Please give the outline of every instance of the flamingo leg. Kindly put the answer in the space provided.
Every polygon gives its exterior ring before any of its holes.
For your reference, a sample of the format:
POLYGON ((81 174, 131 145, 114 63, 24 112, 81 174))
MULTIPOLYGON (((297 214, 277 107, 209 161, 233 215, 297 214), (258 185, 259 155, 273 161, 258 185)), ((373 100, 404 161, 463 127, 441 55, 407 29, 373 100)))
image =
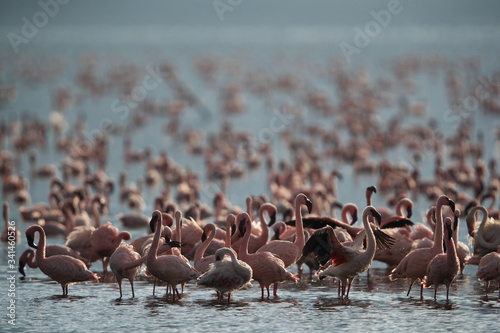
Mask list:
POLYGON ((434 300, 437 300, 437 285, 435 288, 434 296, 434 300))
POLYGON ((339 290, 338 288, 339 297, 340 299, 340 288, 341 288, 340 284, 340 280, 338 280, 339 282, 339 290))
POLYGON ((423 284, 421 284, 421 287, 420 298, 423 299, 423 284))
POLYGON ((261 286, 261 298, 264 299, 264 286, 261 286))
POLYGON ((120 294, 120 300, 122 298, 122 294, 121 281, 118 281, 119 288, 120 294))
POLYGON ((412 281, 410 285, 409 289, 407 293, 407 296, 411 295, 410 294, 411 289, 416 280, 416 279, 412 281))
POLYGON ((447 296, 446 300, 448 303, 449 297, 449 286, 447 286, 447 296))
POLYGON ((269 290, 270 286, 268 286, 270 285, 266 286, 267 292, 267 298, 271 297, 270 296, 270 291, 269 290))
POLYGON ((130 281, 132 292, 132 297, 135 298, 134 289, 133 282, 131 279, 130 281))
POLYGON ((277 297, 277 295, 278 283, 276 283, 278 282, 274 283, 273 288, 273 296, 277 297))
POLYGON ((62 289, 63 293, 63 296, 66 296, 65 287, 65 286, 61 284, 62 289))
POLYGON ((228 305, 230 302, 231 293, 228 293, 228 305))
POLYGON ((487 298, 488 295, 488 290, 490 282, 488 281, 486 281, 485 292, 487 298))
POLYGON ((346 298, 348 298, 352 282, 352 279, 349 279, 348 281, 348 285, 346 298))

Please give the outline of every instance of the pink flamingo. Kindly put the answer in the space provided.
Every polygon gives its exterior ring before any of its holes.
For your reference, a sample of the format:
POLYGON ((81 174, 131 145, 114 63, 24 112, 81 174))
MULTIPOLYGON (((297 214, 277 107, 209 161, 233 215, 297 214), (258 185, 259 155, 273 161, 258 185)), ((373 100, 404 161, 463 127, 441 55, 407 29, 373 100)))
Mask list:
POLYGON ((488 213, 485 207, 481 206, 476 206, 471 209, 466 219, 469 233, 472 237, 472 242, 475 256, 483 256, 490 252, 494 252, 500 244, 500 221, 496 221, 492 218, 488 218, 488 213), (483 216, 482 220, 477 229, 476 228, 475 214, 478 210, 482 212, 483 216))
POLYGON ((122 242, 124 240, 131 240, 131 234, 127 231, 119 232, 118 228, 114 227, 109 221, 92 232, 90 239, 92 247, 102 260, 103 264, 103 281, 106 274, 109 261, 110 257, 122 242))
MULTIPOLYGON (((301 206, 306 205, 310 212, 312 208, 312 203, 304 194, 300 193, 295 197, 295 211, 297 217, 296 222, 296 234, 295 241, 293 242, 285 240, 274 240, 266 244, 258 249, 257 253, 262 252, 270 252, 282 259, 285 265, 285 269, 296 263, 297 260, 301 257, 303 248, 305 243, 304 232, 302 220, 301 206)), ((269 207, 268 211, 270 215, 276 213, 276 206, 267 203, 262 206, 269 207)), ((265 219, 262 215, 261 220, 265 219)))
POLYGON ((437 291, 439 284, 445 284, 447 289, 447 295, 446 299, 448 302, 449 296, 449 287, 454 280, 458 273, 460 268, 460 263, 457 254, 455 244, 453 240, 453 232, 451 226, 452 223, 451 218, 447 217, 444 222, 446 229, 445 239, 446 249, 446 253, 437 255, 428 263, 426 276, 422 279, 422 285, 427 288, 433 285, 435 286, 434 299, 436 300, 437 291))
MULTIPOLYGON (((430 261, 437 255, 443 253, 443 220, 442 207, 447 204, 452 210, 454 213, 455 207, 454 202, 446 196, 443 195, 438 198, 436 206, 436 211, 437 219, 436 230, 434 234, 434 245, 430 248, 421 248, 415 249, 408 253, 401 261, 395 269, 394 268, 389 276, 391 281, 400 278, 409 278, 412 280, 407 295, 409 296, 412 286, 417 279, 422 280, 426 273, 427 267, 430 261)), ((421 298, 423 298, 423 285, 421 285, 421 298)))
POLYGON ((194 260, 194 268, 201 273, 205 273, 210 269, 210 265, 214 262, 216 258, 215 255, 203 256, 206 250, 213 241, 216 233, 216 229, 214 223, 210 223, 204 226, 204 231, 202 237, 203 240, 201 244, 197 249, 195 253, 194 260), (208 237, 205 235, 208 234, 208 237))
MULTIPOLYGON (((266 244, 269 238, 269 228, 267 223, 264 217, 264 212, 267 211, 270 217, 272 222, 271 224, 275 222, 277 210, 273 204, 269 203, 265 203, 260 206, 259 210, 260 230, 261 230, 260 234, 256 235, 252 232, 250 236, 248 249, 249 253, 255 253, 258 249, 266 244)), ((236 247, 240 247, 244 239, 240 238, 232 244, 236 247)), ((250 204, 251 202, 251 196, 246 199, 250 198, 250 204)))
POLYGON ((150 224, 154 225, 155 231, 153 242, 147 256, 146 265, 150 273, 157 278, 165 282, 172 287, 173 293, 172 302, 175 302, 175 294, 177 294, 180 299, 180 295, 176 288, 177 285, 197 278, 200 274, 183 259, 176 255, 168 255, 158 256, 158 249, 160 236, 163 228, 162 221, 163 217, 161 211, 155 210, 152 215, 152 218, 150 224))
POLYGON ((28 241, 28 245, 36 249, 36 261, 41 271, 52 279, 56 281, 61 285, 63 292, 63 296, 68 296, 68 285, 73 283, 99 279, 99 277, 94 273, 88 270, 84 262, 71 256, 63 255, 55 255, 50 257, 46 257, 46 253, 45 234, 42 227, 37 225, 31 225, 26 231, 26 236, 28 241), (37 231, 39 234, 39 243, 38 247, 33 243, 35 234, 37 231))
POLYGON ((460 274, 463 274, 463 271, 470 257, 470 251, 468 247, 464 242, 458 241, 459 225, 459 220, 461 213, 460 209, 456 208, 454 213, 453 234, 453 240, 456 248, 457 254, 460 264, 460 274))
POLYGON ((250 266, 242 260, 238 260, 232 250, 228 248, 221 248, 216 251, 214 264, 212 265, 210 270, 198 278, 197 285, 213 288, 218 291, 218 298, 221 302, 225 293, 228 293, 228 303, 230 303, 230 298, 232 292, 241 288, 248 283, 249 283, 252 278, 252 270, 250 266), (229 255, 232 259, 230 261, 224 260, 225 255, 229 255))
POLYGON ((2 231, 1 236, 1 241, 4 242, 8 242, 9 240, 13 240, 17 243, 19 243, 21 237, 19 229, 15 226, 11 226, 10 223, 9 218, 9 214, 10 210, 8 202, 4 202, 3 205, 4 230, 2 231))
MULTIPOLYGON (((494 252, 489 253, 482 257, 478 265, 477 278, 486 282, 485 291, 487 297, 488 295, 488 290, 490 281, 496 281, 500 284, 500 245, 499 245, 496 253, 494 252)), ((499 298, 500 296, 500 289, 499 291, 499 298)))
MULTIPOLYGON (((90 266, 90 261, 83 257, 77 252, 66 246, 60 245, 46 245, 46 257, 50 257, 54 255, 67 255, 73 257, 82 261, 88 269, 90 266)), ((32 249, 26 249, 19 259, 19 263, 18 270, 25 278, 24 268, 26 264, 31 268, 38 268, 35 256, 35 251, 32 249)))
MULTIPOLYGON (((248 245, 251 233, 251 223, 249 215, 246 213, 239 213, 237 219, 237 223, 245 229, 242 243, 240 244, 239 255, 240 259, 248 264, 252 268, 253 274, 253 278, 260 284, 261 290, 261 297, 264 298, 264 288, 266 288, 269 298, 269 288, 270 284, 280 282, 287 280, 297 282, 297 278, 285 269, 284 262, 271 253, 269 252, 263 252, 250 254, 248 251, 248 245)), ((277 296, 275 289, 274 296, 277 296)))
POLYGON ((127 278, 131 285, 132 293, 132 297, 135 298, 133 283, 134 278, 139 275, 140 271, 140 267, 146 260, 147 256, 142 257, 135 251, 134 251, 133 247, 125 243, 121 243, 119 247, 113 252, 109 259, 109 265, 112 271, 116 278, 117 282, 119 286, 120 294, 120 300, 122 297, 122 290, 121 286, 123 278, 127 278))
POLYGON ((332 228, 328 226, 313 233, 304 248, 303 254, 306 255, 311 252, 318 253, 325 252, 328 254, 323 258, 321 263, 323 264, 330 258, 333 264, 326 269, 319 271, 318 275, 320 279, 330 276, 338 278, 342 284, 342 296, 339 289, 339 297, 348 298, 351 284, 355 277, 367 271, 371 265, 376 251, 376 242, 374 233, 368 219, 370 215, 380 221, 381 217, 377 210, 372 206, 367 206, 363 211, 363 225, 364 229, 363 234, 358 236, 359 238, 352 247, 346 246, 339 242, 332 228), (367 236, 367 243, 366 250, 362 248, 360 240, 364 239, 365 235, 367 236))

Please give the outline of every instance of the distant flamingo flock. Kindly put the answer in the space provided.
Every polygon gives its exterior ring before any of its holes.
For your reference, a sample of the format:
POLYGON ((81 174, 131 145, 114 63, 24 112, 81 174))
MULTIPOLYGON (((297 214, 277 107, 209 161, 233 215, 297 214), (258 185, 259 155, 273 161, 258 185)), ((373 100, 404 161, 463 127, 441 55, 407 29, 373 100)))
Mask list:
MULTIPOLYGON (((25 242, 30 248, 18 256, 21 276, 30 275, 25 266, 36 268, 61 285, 63 297, 68 295, 68 285, 75 283, 118 283, 120 299, 128 292, 121 286, 124 279, 131 284, 131 296, 135 298, 134 281, 140 274, 151 281, 154 296, 158 282, 166 284, 166 296, 174 301, 182 299, 186 282, 215 290, 218 300, 230 302, 233 293, 259 284, 261 298, 278 297, 279 283, 299 284, 318 279, 338 279, 338 298, 349 299, 353 280, 369 270, 374 260, 386 264, 388 279, 408 279, 408 298, 416 281, 420 283, 420 298, 424 298, 424 288, 434 288, 434 299, 438 299, 438 287, 446 286, 446 301, 450 299, 450 287, 467 265, 477 265, 477 279, 484 281, 485 295, 500 286, 500 212, 497 201, 500 191, 500 174, 496 169, 498 160, 484 161, 486 143, 481 132, 475 141, 473 123, 464 118, 452 134, 443 138, 435 135, 438 125, 431 120, 425 125, 408 125, 404 118, 425 116, 426 106, 401 97, 398 113, 383 124, 376 113, 382 107, 395 105, 394 86, 409 96, 415 88, 414 75, 423 69, 429 72, 441 68, 447 68, 447 87, 450 104, 467 96, 466 82, 442 59, 405 59, 394 62, 394 79, 381 79, 373 83, 366 71, 351 73, 334 61, 324 73, 336 86, 338 103, 309 83, 292 74, 282 74, 275 78, 265 73, 246 73, 240 68, 207 57, 197 61, 194 67, 209 90, 215 84, 218 71, 233 74, 239 81, 226 82, 219 95, 222 121, 218 132, 208 133, 183 126, 184 115, 191 110, 197 110, 201 118, 212 113, 186 84, 172 63, 164 62, 156 68, 173 92, 173 99, 165 104, 146 98, 128 116, 128 124, 114 123, 91 138, 86 135, 85 117, 79 117, 72 126, 67 123, 66 113, 82 98, 99 99, 117 93, 130 99, 141 72, 134 66, 115 66, 104 78, 98 70, 96 60, 90 57, 83 59, 76 78, 79 96, 60 86, 52 93, 54 109, 48 123, 32 114, 15 121, 4 121, 0 129, 0 141, 9 148, 0 151, 0 172, 2 176, 4 230, 0 240, 7 244, 10 216, 20 217, 16 227, 29 222, 24 236, 16 229, 15 242, 25 242), (289 154, 289 160, 276 158, 273 144, 235 126, 234 118, 248 111, 245 94, 253 94, 271 105, 274 91, 292 96, 301 103, 287 106, 278 117, 283 123, 276 135, 289 154), (203 158, 204 175, 175 161, 165 149, 156 154, 152 146, 134 150, 134 134, 144 128, 153 117, 167 119, 162 133, 150 133, 155 140, 164 137, 174 140, 187 154, 203 158), (359 177, 367 174, 377 179, 376 185, 367 184, 365 194, 358 202, 344 202, 337 183, 343 179, 339 168, 326 167, 324 161, 333 161, 353 172, 359 188, 359 177), (228 186, 256 170, 266 179, 267 189, 261 194, 245 194, 246 202, 235 203, 228 186), (48 142, 52 142, 63 159, 55 164, 38 165, 48 142), (414 157, 412 166, 389 160, 386 154, 397 147, 414 157), (32 186, 37 181, 48 186, 47 201, 31 204, 32 186), (430 157, 435 162, 434 177, 422 179, 422 160, 430 157), (307 123, 302 107, 311 110, 309 115, 330 119, 327 127, 307 123), (425 199, 428 204, 421 217, 414 215, 414 200, 425 199), (122 156, 111 150, 110 138, 123 137, 122 156), (144 174, 137 178, 129 170, 131 165, 144 167, 144 174), (459 241, 459 224, 467 228, 468 241, 459 241), (29 176, 20 171, 25 154, 30 164, 29 176), (371 198, 377 194, 386 200, 387 206, 376 206, 371 198), (159 193, 151 203, 145 194, 147 190, 159 193), (218 188, 208 194, 203 179, 218 188), (110 212, 116 212, 118 200, 120 213, 113 224, 110 212), (64 237, 64 245, 49 244, 59 239, 64 237), (328 128, 332 123, 346 133, 328 128), (142 230, 144 235, 133 238, 132 234, 142 230), (102 271, 92 264, 102 261, 102 271), (123 170, 110 170, 118 164, 123 170)), ((483 112, 495 117, 500 113, 500 88, 492 80, 489 96, 481 99, 483 112)), ((31 66, 22 72, 26 79, 45 81, 58 75, 60 67, 46 67, 46 72, 31 66)), ((468 63, 469 77, 477 73, 477 64, 468 63)))

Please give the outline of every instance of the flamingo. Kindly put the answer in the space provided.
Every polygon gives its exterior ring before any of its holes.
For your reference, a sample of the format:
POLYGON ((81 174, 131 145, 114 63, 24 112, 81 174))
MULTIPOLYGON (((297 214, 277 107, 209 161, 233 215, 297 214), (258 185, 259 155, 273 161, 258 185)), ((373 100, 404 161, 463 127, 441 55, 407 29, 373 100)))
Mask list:
POLYGON ((203 234, 202 235, 202 241, 201 246, 198 247, 195 253, 194 260, 194 268, 201 273, 205 273, 210 269, 210 265, 214 262, 216 258, 215 255, 204 256, 204 253, 211 243, 213 243, 216 232, 215 224, 211 223, 205 225, 203 234), (208 237, 206 236, 208 233, 208 237))
MULTIPOLYGON (((392 271, 389 277, 391 281, 400 278, 411 278, 411 283, 407 295, 409 296, 412 286, 417 279, 422 280, 425 276, 428 264, 437 255, 443 253, 443 220, 442 207, 445 205, 449 206, 454 213, 455 207, 454 202, 445 195, 441 195, 437 200, 436 209, 437 220, 435 233, 434 234, 434 245, 430 248, 420 248, 410 251, 392 271)), ((421 285, 421 298, 423 298, 423 285, 421 285)))
POLYGON ((226 292, 228 295, 228 303, 230 303, 230 298, 232 292, 241 288, 248 283, 249 283, 252 278, 252 269, 246 262, 237 259, 235 253, 229 248, 224 247, 217 250, 215 254, 215 260, 211 267, 212 268, 198 278, 197 285, 214 288, 218 291, 218 298, 221 302, 226 292), (231 261, 224 260, 225 255, 231 256, 231 261))
POLYGON ((339 289, 339 297, 348 299, 351 284, 354 278, 368 270, 373 260, 376 249, 376 243, 375 236, 369 221, 369 215, 380 221, 381 217, 377 210, 372 206, 367 206, 363 211, 363 225, 364 229, 363 233, 367 235, 367 244, 366 249, 362 249, 359 239, 363 239, 364 235, 358 235, 358 241, 351 247, 345 246, 339 242, 332 228, 328 226, 318 230, 313 233, 304 247, 303 251, 303 255, 307 255, 313 251, 322 265, 329 259, 333 260, 331 265, 327 269, 319 271, 318 275, 320 279, 330 276, 338 278, 342 284, 342 296, 339 289), (323 256, 320 254, 327 254, 323 256))
POLYGON ((122 242, 124 240, 131 240, 131 234, 127 231, 119 232, 118 228, 114 227, 110 222, 105 223, 105 224, 94 230, 90 236, 91 245, 94 250, 99 256, 103 263, 103 281, 106 274, 109 261, 110 257, 122 242))
POLYGON ((124 226, 128 228, 141 228, 148 227, 149 222, 149 218, 145 215, 140 213, 133 213, 131 214, 125 215, 123 214, 119 214, 118 217, 124 226))
POLYGON ((1 234, 1 238, 0 238, 2 242, 15 241, 16 243, 20 243, 21 235, 19 230, 15 225, 11 225, 11 221, 9 221, 9 214, 10 210, 8 202, 3 202, 3 206, 4 229, 1 234))
MULTIPOLYGON (((147 255, 141 256, 134 250, 133 246, 122 242, 119 247, 114 251, 109 260, 109 265, 118 282, 120 293, 120 300, 122 297, 122 290, 121 286, 123 278, 127 278, 131 285, 132 293, 132 297, 135 298, 133 283, 135 277, 139 275, 140 271, 140 266, 147 260, 147 255)), ((181 246, 178 244, 173 245, 173 241, 167 244, 163 244, 161 248, 163 251, 167 251, 171 246, 181 246)))
MULTIPOLYGON (((499 245, 496 253, 494 252, 489 253, 482 257, 478 265, 477 278, 486 282, 485 291, 487 297, 488 295, 488 288, 491 281, 496 281, 500 284, 500 245, 499 245)), ((499 291, 499 298, 500 296, 500 289, 499 291)))
POLYGON ((459 220, 461 213, 460 209, 456 208, 454 213, 453 234, 453 240, 456 248, 457 254, 460 264, 460 274, 462 275, 465 267, 470 257, 470 251, 468 247, 464 242, 458 241, 459 225, 459 220))
MULTIPOLYGON (((265 203, 260 206, 258 216, 259 214, 260 226, 261 231, 259 235, 252 233, 250 237, 248 249, 249 253, 255 253, 258 249, 266 244, 268 240, 269 236, 269 228, 267 223, 264 217, 264 212, 267 211, 269 215, 271 220, 270 224, 272 225, 276 218, 277 209, 273 204, 269 203, 265 203)), ((243 241, 241 238, 234 242, 234 247, 240 247, 243 241)), ((251 197, 247 197, 247 203, 249 209, 250 207, 248 200, 251 205, 251 197)))
POLYGON ((68 285, 73 283, 94 280, 98 280, 99 278, 96 274, 88 270, 84 262, 71 256, 63 255, 55 255, 50 257, 46 257, 45 233, 42 227, 38 225, 31 225, 26 231, 26 235, 29 246, 37 249, 36 254, 36 261, 41 271, 46 275, 60 284, 63 291, 63 296, 68 296, 68 285), (39 243, 37 247, 34 243, 34 236, 37 231, 39 234, 39 243))
MULTIPOLYGON (((301 257, 303 248, 305 243, 304 232, 302 220, 301 206, 303 205, 307 206, 309 213, 312 209, 312 202, 303 193, 299 193, 295 199, 295 212, 297 217, 296 226, 296 236, 294 242, 283 240, 274 240, 261 247, 257 252, 270 252, 282 259, 285 265, 285 269, 296 263, 299 258, 301 257)), ((276 213, 276 207, 271 204, 264 204, 263 206, 269 207, 268 212, 272 212, 276 213)), ((264 218, 262 215, 261 220, 264 218)))
MULTIPOLYGON (((83 257, 77 252, 66 246, 60 245, 46 245, 46 258, 55 255, 67 255, 73 257, 82 261, 88 269, 90 266, 90 261, 83 257)), ((24 271, 26 264, 31 268, 38 268, 35 256, 35 251, 32 249, 26 249, 19 258, 19 262, 18 271, 25 277, 26 275, 24 271)))
POLYGON ((437 255, 428 263, 426 276, 422 279, 422 285, 427 288, 433 285, 435 286, 434 299, 436 300, 437 291, 439 284, 445 284, 447 289, 446 301, 448 302, 449 298, 449 287, 454 280, 458 273, 460 268, 460 264, 453 238, 452 223, 451 218, 447 217, 444 222, 446 229, 445 239, 446 249, 446 253, 437 255))
POLYGON ((172 287, 173 292, 172 303, 175 302, 175 294, 177 294, 180 299, 180 296, 176 289, 177 284, 184 283, 197 278, 200 274, 180 257, 175 255, 168 255, 158 256, 158 248, 160 236, 163 227, 162 222, 163 217, 161 211, 155 210, 152 215, 152 218, 150 222, 152 230, 155 227, 155 232, 152 244, 147 256, 146 265, 150 273, 157 278, 166 282, 172 287))
POLYGON ((472 239, 473 251, 475 256, 483 256, 490 252, 494 252, 500 244, 500 221, 496 221, 492 218, 488 218, 488 212, 484 206, 476 206, 471 209, 466 219, 469 233, 473 238, 472 239), (475 227, 476 223, 475 218, 475 214, 479 209, 483 214, 483 218, 477 229, 475 227))
MULTIPOLYGON (((251 233, 251 223, 249 215, 244 212, 237 215, 237 223, 245 229, 242 243, 240 244, 239 255, 240 260, 244 261, 252 268, 253 274, 253 278, 260 284, 261 290, 261 297, 264 298, 264 288, 267 288, 268 297, 269 299, 269 288, 270 284, 289 280, 296 283, 298 279, 285 269, 284 262, 270 252, 263 252, 250 254, 248 251, 248 245, 251 233)), ((277 296, 275 289, 274 291, 274 296, 277 296)))

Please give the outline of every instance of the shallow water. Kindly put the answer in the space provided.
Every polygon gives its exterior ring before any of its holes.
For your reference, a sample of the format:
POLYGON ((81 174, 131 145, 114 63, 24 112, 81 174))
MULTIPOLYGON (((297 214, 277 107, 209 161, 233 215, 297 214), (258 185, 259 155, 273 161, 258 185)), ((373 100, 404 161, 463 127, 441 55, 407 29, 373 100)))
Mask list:
MULTIPOLYGON (((153 282, 142 276, 134 282, 136 297, 132 299, 128 281, 123 282, 124 298, 120 300, 117 283, 81 283, 69 286, 69 297, 61 297, 61 288, 37 269, 26 269, 27 278, 22 281, 16 272, 15 298, 8 297, 8 247, 2 243, 0 249, 1 331, 47 332, 147 330, 176 332, 289 331, 446 331, 497 332, 500 303, 497 285, 491 286, 489 299, 484 296, 484 285, 475 278, 477 266, 467 266, 463 276, 459 276, 450 288, 450 299, 447 303, 444 285, 438 290, 437 301, 433 299, 433 289, 424 290, 424 300, 419 299, 419 285, 414 286, 410 297, 406 296, 409 281, 389 281, 384 264, 378 263, 354 281, 349 300, 343 301, 337 297, 337 284, 331 280, 305 280, 296 285, 289 283, 280 284, 277 298, 261 299, 258 285, 234 293, 230 304, 217 302, 213 290, 197 288, 193 282, 187 284, 182 299, 172 304, 163 287, 157 289, 156 296, 152 295, 153 282), (16 301, 16 326, 9 326, 6 307, 12 298, 16 301)), ((308 79, 313 86, 323 91, 335 90, 322 74, 333 56, 340 57, 338 43, 353 40, 353 26, 360 26, 370 20, 369 11, 384 8, 386 2, 376 2, 376 6, 357 3, 355 20, 344 19, 323 25, 294 26, 281 17, 264 28, 234 21, 218 22, 213 8, 209 8, 215 22, 206 25, 180 25, 170 28, 153 23, 139 27, 125 25, 115 26, 112 21, 89 27, 65 26, 53 21, 26 45, 20 56, 13 55, 6 39, 0 40, 6 82, 13 79, 19 91, 17 100, 1 111, 4 120, 23 119, 25 111, 32 112, 46 122, 52 107, 50 96, 56 86, 67 85, 78 95, 74 80, 82 55, 96 55, 105 72, 117 58, 144 68, 166 59, 176 65, 183 79, 212 111, 218 109, 218 88, 241 78, 225 72, 215 86, 205 86, 193 70, 193 61, 206 54, 241 65, 245 70, 262 70, 270 73, 293 72, 308 79), (17 78, 24 59, 63 59, 66 69, 53 79, 35 86, 17 78)), ((440 21, 429 26, 405 25, 406 21, 426 19, 429 13, 425 5, 411 3, 421 11, 404 11, 345 69, 352 72, 365 67, 373 79, 391 77, 391 62, 406 56, 431 57, 440 53, 460 74, 463 59, 481 57, 479 74, 487 76, 499 70, 500 38, 498 26, 474 21, 467 11, 455 13, 454 19, 472 24, 456 25, 440 21)), ((458 123, 443 116, 448 107, 444 84, 447 71, 441 67, 438 72, 414 75, 419 89, 409 97, 413 101, 425 101, 430 111, 425 118, 404 119, 405 123, 424 123, 432 116, 445 134, 455 131, 458 123)), ((201 128, 207 131, 217 131, 226 119, 236 128, 244 128, 257 136, 260 130, 269 126, 270 113, 266 111, 266 101, 246 92, 250 113, 228 118, 215 112, 208 119, 196 112, 185 113, 180 129, 201 128)), ((151 116, 147 127, 137 130, 133 137, 133 148, 153 147, 155 154, 164 148, 179 165, 192 167, 204 179, 203 157, 187 155, 180 138, 161 134, 166 119, 151 116)), ((100 128, 99 121, 109 117, 124 127, 130 119, 120 119, 110 109, 115 95, 96 100, 83 100, 65 114, 70 125, 81 113, 85 113, 89 132, 100 128)), ((365 187, 376 183, 377 177, 368 175, 354 177, 351 166, 325 159, 325 168, 338 167, 345 178, 338 184, 341 201, 363 204, 365 187)), ((243 206, 246 195, 267 192, 265 169, 261 167, 228 185, 228 198, 232 203, 243 206)), ((116 179, 121 170, 126 169, 130 180, 135 182, 145 172, 142 164, 122 165, 123 135, 111 138, 108 174, 116 179)), ((499 157, 500 151, 494 139, 499 120, 475 110, 470 118, 484 134, 486 160, 499 157)), ((32 203, 47 201, 49 180, 29 180, 32 203)), ((53 148, 53 138, 50 134, 47 147, 39 157, 39 164, 59 162, 64 156, 53 148)), ((117 190, 111 198, 110 215, 105 218, 123 230, 116 216, 128 209, 119 204, 117 190)), ((293 122, 332 124, 332 130, 338 130, 330 119, 304 110, 305 118, 293 122)), ((165 83, 147 96, 159 102, 168 101, 172 94, 165 83)), ((219 183, 205 183, 200 200, 210 204, 219 183)), ((279 158, 290 158, 280 139, 280 133, 275 133, 272 143, 279 158)), ((146 188, 144 195, 147 206, 144 214, 151 214, 153 200, 160 188, 146 188)), ((298 97, 276 93, 270 101, 279 107, 286 102, 300 102, 298 97)), ((20 219, 17 205, 11 204, 11 217, 23 233, 29 225, 20 219)), ((432 176, 434 156, 421 161, 424 179, 432 176)), ((414 210, 417 221, 430 204, 419 196, 414 210)), ((406 152, 399 148, 384 157, 407 162, 406 152)), ((248 2, 235 9, 233 18, 241 18, 246 10, 256 16, 248 2)), ((397 107, 379 110, 382 122, 397 113, 397 107)), ((1 36, 20 28, 17 21, 11 21, 12 26, 1 26, 1 36)), ((20 170, 29 175, 28 157, 22 156, 20 170)), ((24 240, 16 246, 17 258, 28 247, 24 240)), ((63 238, 48 238, 48 244, 64 244, 63 238)), ((467 243, 466 228, 463 224, 459 240, 467 243)), ((374 196, 375 206, 387 205, 380 196, 374 196)), ((90 269, 97 272, 103 271, 100 263, 94 263, 90 269)), ((145 231, 132 229, 132 237, 142 236, 145 231)), ((15 12, 22 16, 34 8, 15 12)), ((80 13, 76 10, 71 13, 76 19, 80 13)))

